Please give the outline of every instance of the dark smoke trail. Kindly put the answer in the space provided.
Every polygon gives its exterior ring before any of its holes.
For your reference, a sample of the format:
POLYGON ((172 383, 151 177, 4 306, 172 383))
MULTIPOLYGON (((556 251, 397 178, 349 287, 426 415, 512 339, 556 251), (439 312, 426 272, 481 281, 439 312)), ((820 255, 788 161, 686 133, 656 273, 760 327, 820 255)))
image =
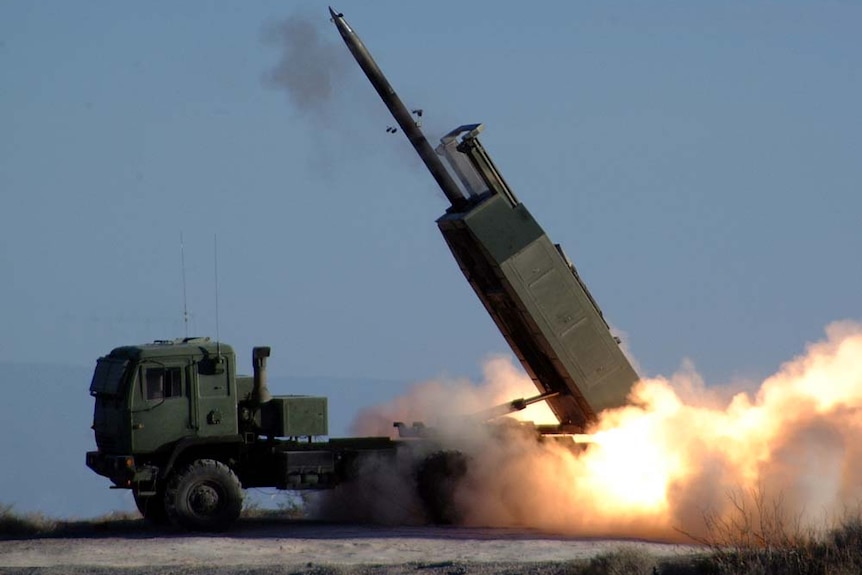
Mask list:
POLYGON ((311 122, 315 130, 311 133, 309 147, 316 151, 309 156, 320 174, 326 174, 335 166, 370 155, 381 149, 399 151, 399 164, 418 169, 423 166, 400 131, 393 135, 384 130, 394 122, 366 82, 324 11, 320 14, 295 14, 282 21, 263 25, 262 42, 279 49, 278 62, 261 76, 264 87, 284 92, 305 121, 311 122))
POLYGON ((347 55, 329 29, 323 27, 327 24, 325 18, 313 18, 308 15, 294 15, 281 22, 265 25, 263 32, 263 42, 277 46, 281 51, 279 62, 263 76, 263 84, 269 88, 285 90, 290 99, 301 111, 324 115, 331 106, 340 80, 349 63, 347 55))

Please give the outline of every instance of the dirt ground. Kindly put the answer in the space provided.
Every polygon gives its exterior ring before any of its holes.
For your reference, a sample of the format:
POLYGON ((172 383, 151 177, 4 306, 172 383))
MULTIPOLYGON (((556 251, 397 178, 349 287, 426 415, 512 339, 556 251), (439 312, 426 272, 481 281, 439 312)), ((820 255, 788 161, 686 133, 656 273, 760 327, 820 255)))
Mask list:
POLYGON ((0 540, 0 573, 201 573, 289 573, 293 574, 418 573, 429 575, 440 573, 562 573, 566 564, 625 548, 637 550, 661 557, 697 553, 696 547, 638 541, 588 540, 545 534, 527 530, 426 527, 390 527, 332 524, 303 521, 261 521, 245 520, 228 533, 217 535, 188 534, 154 529, 142 521, 73 528, 48 536, 0 540))

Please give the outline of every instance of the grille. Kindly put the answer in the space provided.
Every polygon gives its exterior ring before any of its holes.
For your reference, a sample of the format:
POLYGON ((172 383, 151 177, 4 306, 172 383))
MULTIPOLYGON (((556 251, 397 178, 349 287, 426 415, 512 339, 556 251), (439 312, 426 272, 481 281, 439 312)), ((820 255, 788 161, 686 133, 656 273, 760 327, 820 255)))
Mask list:
POLYGON ((111 451, 116 449, 117 445, 117 439, 114 437, 108 434, 96 432, 95 437, 97 446, 100 451, 111 451))

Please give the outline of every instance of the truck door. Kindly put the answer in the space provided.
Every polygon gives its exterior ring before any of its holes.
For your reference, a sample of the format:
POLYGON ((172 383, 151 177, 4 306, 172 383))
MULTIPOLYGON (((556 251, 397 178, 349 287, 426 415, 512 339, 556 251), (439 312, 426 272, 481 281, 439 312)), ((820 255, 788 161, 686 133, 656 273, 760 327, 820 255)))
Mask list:
POLYGON ((214 365, 212 361, 205 361, 197 364, 197 369, 190 370, 196 378, 197 403, 197 427, 199 436, 224 436, 237 434, 237 412, 235 390, 231 390, 231 382, 229 374, 233 373, 234 366, 230 365, 230 358, 222 358, 220 363, 214 365))
POLYGON ((165 363, 154 361, 144 361, 138 369, 137 379, 132 388, 133 395, 131 414, 132 443, 133 451, 138 453, 151 452, 165 445, 194 433, 190 420, 190 401, 189 386, 185 376, 186 363, 165 363))

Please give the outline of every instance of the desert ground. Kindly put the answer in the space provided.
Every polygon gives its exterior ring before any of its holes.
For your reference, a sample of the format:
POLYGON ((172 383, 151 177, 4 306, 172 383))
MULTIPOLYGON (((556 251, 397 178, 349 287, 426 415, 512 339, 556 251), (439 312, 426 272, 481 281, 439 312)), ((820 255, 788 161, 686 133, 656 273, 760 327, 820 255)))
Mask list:
POLYGON ((651 542, 572 538, 528 530, 508 529, 421 527, 390 527, 336 524, 306 521, 244 520, 228 533, 211 535, 189 534, 153 528, 142 521, 127 520, 97 524, 80 523, 49 535, 8 538, 0 542, 0 573, 133 573, 150 574, 173 573, 289 573, 293 574, 420 573, 424 575, 459 573, 564 573, 573 562, 626 551, 663 558, 690 555, 699 551, 697 547, 651 542))

